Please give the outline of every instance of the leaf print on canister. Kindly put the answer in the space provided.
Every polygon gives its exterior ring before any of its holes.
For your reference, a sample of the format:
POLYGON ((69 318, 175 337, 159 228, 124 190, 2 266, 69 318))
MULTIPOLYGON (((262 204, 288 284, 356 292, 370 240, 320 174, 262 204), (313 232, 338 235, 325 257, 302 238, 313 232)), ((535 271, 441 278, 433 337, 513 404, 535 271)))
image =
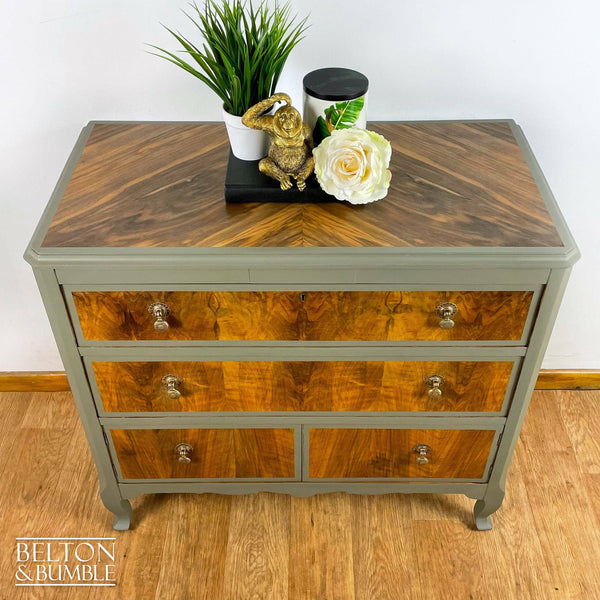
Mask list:
POLYGON ((323 115, 318 117, 313 136, 316 140, 315 143, 320 143, 324 138, 329 136, 333 130, 350 128, 356 126, 364 106, 365 100, 364 96, 353 100, 338 102, 330 106, 324 110, 323 115))

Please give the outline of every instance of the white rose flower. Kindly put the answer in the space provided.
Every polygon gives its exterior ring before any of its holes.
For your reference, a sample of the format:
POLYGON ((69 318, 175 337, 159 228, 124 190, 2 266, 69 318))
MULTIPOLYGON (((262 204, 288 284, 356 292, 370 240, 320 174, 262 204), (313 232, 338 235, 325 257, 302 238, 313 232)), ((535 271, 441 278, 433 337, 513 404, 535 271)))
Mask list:
POLYGON ((332 131, 331 136, 325 138, 318 147, 313 150, 315 162, 315 173, 322 190, 340 200, 346 200, 354 204, 363 204, 382 199, 386 196, 392 174, 388 169, 391 156, 391 145, 384 137, 374 132, 358 128, 350 128, 332 131))

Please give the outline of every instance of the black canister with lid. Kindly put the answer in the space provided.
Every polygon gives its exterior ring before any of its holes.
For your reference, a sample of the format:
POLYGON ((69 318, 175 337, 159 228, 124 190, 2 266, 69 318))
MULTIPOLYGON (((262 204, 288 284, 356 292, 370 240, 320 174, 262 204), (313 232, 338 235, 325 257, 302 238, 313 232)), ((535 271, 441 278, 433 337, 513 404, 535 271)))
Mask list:
POLYGON ((309 73, 303 79, 304 96, 303 119, 313 130, 314 141, 316 145, 333 130, 354 127, 366 128, 367 118, 367 110, 368 80, 366 76, 354 70, 338 67, 330 67, 316 70, 309 73))

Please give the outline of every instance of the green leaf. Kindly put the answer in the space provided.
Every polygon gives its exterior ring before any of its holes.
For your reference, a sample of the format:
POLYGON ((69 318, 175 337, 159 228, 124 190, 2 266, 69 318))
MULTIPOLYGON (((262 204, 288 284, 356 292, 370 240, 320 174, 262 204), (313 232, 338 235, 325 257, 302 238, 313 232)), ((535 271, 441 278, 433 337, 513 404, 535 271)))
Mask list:
POLYGON ((192 65, 172 52, 153 46, 160 54, 152 53, 178 66, 207 84, 223 101, 229 112, 240 115, 253 105, 274 93, 285 63, 291 51, 302 40, 307 28, 307 18, 301 19, 292 14, 289 2, 281 4, 276 1, 272 4, 265 0, 260 0, 257 7, 253 6, 252 0, 205 0, 203 10, 194 2, 190 3, 191 13, 184 12, 196 28, 201 37, 200 43, 196 43, 180 33, 166 28, 183 49, 177 54, 184 53, 191 59, 192 65))
POLYGON ((354 126, 364 106, 364 96, 353 100, 340 102, 325 109, 326 118, 334 130, 339 129, 346 129, 354 126))

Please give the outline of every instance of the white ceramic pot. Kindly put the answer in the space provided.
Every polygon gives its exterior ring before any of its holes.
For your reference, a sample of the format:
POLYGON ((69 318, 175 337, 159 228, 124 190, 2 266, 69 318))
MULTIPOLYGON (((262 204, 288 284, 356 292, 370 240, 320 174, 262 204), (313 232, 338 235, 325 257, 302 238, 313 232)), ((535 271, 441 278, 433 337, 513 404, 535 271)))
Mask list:
POLYGON ((262 159, 267 156, 269 148, 269 136, 263 131, 251 129, 242 124, 241 117, 232 115, 223 109, 222 112, 224 121, 226 126, 231 148, 234 156, 242 160, 251 161, 262 159))

